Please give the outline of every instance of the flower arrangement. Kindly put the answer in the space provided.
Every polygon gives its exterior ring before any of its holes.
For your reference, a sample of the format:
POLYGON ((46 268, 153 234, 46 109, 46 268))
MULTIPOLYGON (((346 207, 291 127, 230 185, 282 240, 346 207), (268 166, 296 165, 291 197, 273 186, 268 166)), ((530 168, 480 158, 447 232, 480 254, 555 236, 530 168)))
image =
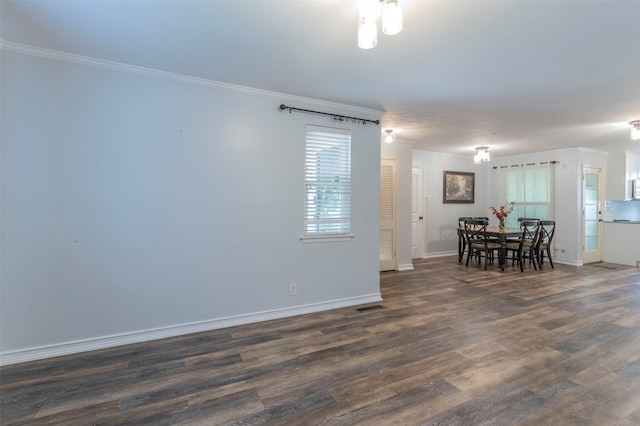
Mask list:
POLYGON ((509 208, 505 210, 505 205, 501 205, 499 209, 493 206, 488 207, 492 212, 498 219, 507 217, 509 213, 510 213, 514 210, 515 204, 514 202, 511 202, 509 208))
POLYGON ((499 222, 499 226, 502 230, 504 227, 504 218, 505 218, 513 211, 515 206, 515 202, 512 201, 508 209, 503 205, 500 206, 498 210, 495 206, 490 206, 489 208, 496 217, 498 218, 499 222))

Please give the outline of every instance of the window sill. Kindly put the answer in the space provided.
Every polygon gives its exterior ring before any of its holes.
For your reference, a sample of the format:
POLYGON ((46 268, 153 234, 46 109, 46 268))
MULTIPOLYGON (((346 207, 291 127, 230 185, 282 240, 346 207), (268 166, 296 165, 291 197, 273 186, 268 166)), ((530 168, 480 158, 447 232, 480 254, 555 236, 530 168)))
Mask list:
POLYGON ((342 242, 351 241, 355 236, 352 234, 331 234, 327 235, 301 235, 300 239, 302 243, 315 243, 338 242, 342 242))

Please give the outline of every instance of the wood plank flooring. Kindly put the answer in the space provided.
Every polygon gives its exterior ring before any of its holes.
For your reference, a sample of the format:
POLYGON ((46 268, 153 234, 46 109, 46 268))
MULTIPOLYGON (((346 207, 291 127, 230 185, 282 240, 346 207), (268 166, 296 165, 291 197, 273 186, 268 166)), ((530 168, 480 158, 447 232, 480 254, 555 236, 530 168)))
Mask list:
POLYGON ((560 265, 540 271, 507 267, 506 272, 458 263, 454 256, 416 262, 414 271, 381 273, 382 302, 363 310, 349 308, 4 367, 0 369, 0 423, 4 425, 174 425, 179 424, 228 425, 282 424, 291 425, 598 425, 640 425, 640 271, 636 268, 601 263, 579 267, 560 265))

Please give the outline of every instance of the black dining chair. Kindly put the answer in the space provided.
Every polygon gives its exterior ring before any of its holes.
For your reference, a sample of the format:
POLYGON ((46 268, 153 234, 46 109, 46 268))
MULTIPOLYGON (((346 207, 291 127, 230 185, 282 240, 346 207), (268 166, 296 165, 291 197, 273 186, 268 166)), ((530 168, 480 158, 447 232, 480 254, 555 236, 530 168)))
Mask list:
POLYGON ((516 241, 507 241, 505 247, 507 251, 512 253, 512 258, 513 262, 518 262, 521 272, 524 272, 524 263, 527 258, 536 271, 537 269, 537 263, 536 249, 538 242, 540 227, 540 221, 536 219, 520 220, 520 228, 522 231, 520 238, 516 241))
POLYGON ((521 224, 524 221, 538 221, 541 219, 537 218, 532 218, 520 217, 516 220, 521 224))
POLYGON ((465 220, 474 219, 471 217, 458 217, 458 227, 457 231, 458 235, 458 259, 460 263, 463 259, 466 246, 466 240, 464 232, 464 224, 465 220))
MULTIPOLYGON (((522 230, 523 225, 521 224, 524 222, 536 221, 536 222, 540 220, 539 218, 534 218, 521 217, 517 218, 519 228, 522 230)), ((507 239, 507 242, 519 242, 519 239, 507 239)))
POLYGON ((484 258, 484 269, 487 270, 488 260, 493 259, 495 252, 501 249, 501 244, 492 239, 488 238, 486 231, 488 224, 488 220, 469 219, 464 222, 465 235, 467 246, 467 257, 466 266, 468 266, 471 256, 478 256, 478 263, 480 263, 483 256, 484 258))
POLYGON ((542 269, 544 261, 545 251, 552 269, 554 267, 551 254, 551 245, 555 232, 556 222, 552 220, 542 220, 540 223, 540 229, 535 251, 539 267, 542 269))

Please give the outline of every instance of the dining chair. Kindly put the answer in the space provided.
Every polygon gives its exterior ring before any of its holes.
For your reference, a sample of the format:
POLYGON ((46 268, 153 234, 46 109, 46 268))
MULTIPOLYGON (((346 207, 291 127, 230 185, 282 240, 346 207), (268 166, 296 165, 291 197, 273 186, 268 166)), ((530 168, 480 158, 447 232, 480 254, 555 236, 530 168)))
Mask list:
POLYGON ((461 262, 464 257, 464 253, 466 248, 466 238, 464 232, 464 224, 465 220, 474 219, 471 217, 458 217, 458 227, 457 231, 458 235, 458 261, 461 262))
MULTIPOLYGON (((473 217, 472 219, 477 220, 484 220, 488 222, 489 222, 489 217, 485 216, 475 216, 477 217, 473 217)), ((492 238, 494 237, 489 237, 492 238)))
POLYGON ((481 262, 481 258, 484 257, 484 269, 487 270, 488 259, 493 259, 494 253, 501 249, 501 244, 487 237, 486 230, 488 224, 488 220, 478 219, 469 219, 464 221, 465 236, 467 243, 467 257, 466 266, 468 266, 471 257, 477 255, 479 264, 481 262))
POLYGON ((507 241, 505 247, 507 251, 511 251, 513 262, 517 261, 520 267, 521 272, 524 272, 524 263, 527 258, 536 271, 537 269, 537 263, 536 249, 538 242, 540 227, 540 221, 536 219, 520 220, 520 227, 522 233, 518 241, 507 241))
POLYGON ((555 231, 556 222, 552 220, 542 220, 540 223, 540 228, 538 240, 535 251, 536 256, 540 269, 542 269, 544 261, 545 251, 552 269, 554 267, 551 254, 551 243, 553 239, 555 231))
MULTIPOLYGON (((539 218, 534 218, 521 217, 517 218, 519 228, 522 230, 523 225, 521 224, 524 222, 536 221, 536 222, 540 220, 539 218)), ((507 239, 507 242, 515 242, 515 243, 519 242, 520 239, 518 238, 516 239, 507 239)))
POLYGON ((520 217, 516 220, 521 224, 524 221, 538 221, 541 219, 537 218, 532 218, 520 217))

